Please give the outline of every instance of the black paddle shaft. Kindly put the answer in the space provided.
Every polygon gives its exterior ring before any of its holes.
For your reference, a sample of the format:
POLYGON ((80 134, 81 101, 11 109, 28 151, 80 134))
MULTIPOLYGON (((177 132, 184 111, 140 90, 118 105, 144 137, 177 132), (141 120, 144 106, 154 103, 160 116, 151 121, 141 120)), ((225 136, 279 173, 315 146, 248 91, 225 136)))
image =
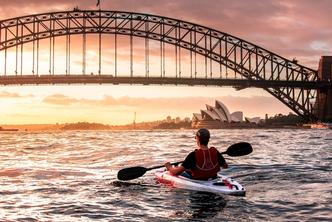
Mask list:
MULTIPOLYGON (((148 168, 143 167, 139 166, 126 168, 122 169, 118 172, 117 178, 120 180, 130 180, 135 179, 144 175, 146 172, 147 171, 164 167, 164 165, 159 165, 161 166, 156 166, 148 168)), ((181 163, 184 161, 178 161, 180 162, 171 163, 171 165, 176 165, 181 163)))
MULTIPOLYGON (((144 175, 147 171, 159 168, 164 167, 164 165, 161 165, 148 168, 147 168, 139 166, 126 168, 122 169, 118 172, 117 177, 120 180, 130 180, 135 179, 144 175)), ((249 143, 245 142, 241 142, 232 145, 228 147, 227 151, 220 153, 222 154, 226 154, 230 156, 241 156, 250 154, 252 151, 252 147, 249 143)), ((176 165, 181 163, 184 161, 178 161, 180 162, 171 163, 171 165, 176 165)))

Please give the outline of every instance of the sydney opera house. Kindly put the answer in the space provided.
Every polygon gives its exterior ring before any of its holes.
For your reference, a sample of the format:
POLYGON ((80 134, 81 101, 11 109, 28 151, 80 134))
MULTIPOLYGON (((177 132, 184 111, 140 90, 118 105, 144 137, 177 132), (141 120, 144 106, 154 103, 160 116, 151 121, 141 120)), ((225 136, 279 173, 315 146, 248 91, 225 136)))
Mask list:
POLYGON ((238 126, 245 125, 245 123, 252 123, 256 124, 261 120, 259 117, 251 118, 243 118, 243 112, 239 111, 234 112, 230 113, 226 106, 221 102, 217 100, 215 102, 215 106, 206 105, 206 110, 201 110, 200 113, 193 113, 192 126, 194 128, 207 128, 211 129, 216 128, 221 128, 233 126, 237 125, 238 126))

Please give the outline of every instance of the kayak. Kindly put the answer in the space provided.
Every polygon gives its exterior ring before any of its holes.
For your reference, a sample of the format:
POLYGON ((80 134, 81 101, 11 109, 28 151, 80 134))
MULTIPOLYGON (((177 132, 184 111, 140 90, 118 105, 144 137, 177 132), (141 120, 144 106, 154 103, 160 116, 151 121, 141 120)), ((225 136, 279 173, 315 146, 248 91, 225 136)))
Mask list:
POLYGON ((190 179, 180 175, 173 175, 168 171, 159 171, 155 173, 158 182, 172 187, 197 191, 209 192, 218 194, 222 194, 240 196, 245 196, 246 191, 244 187, 236 181, 229 177, 219 174, 216 179, 204 180, 196 180, 190 179))

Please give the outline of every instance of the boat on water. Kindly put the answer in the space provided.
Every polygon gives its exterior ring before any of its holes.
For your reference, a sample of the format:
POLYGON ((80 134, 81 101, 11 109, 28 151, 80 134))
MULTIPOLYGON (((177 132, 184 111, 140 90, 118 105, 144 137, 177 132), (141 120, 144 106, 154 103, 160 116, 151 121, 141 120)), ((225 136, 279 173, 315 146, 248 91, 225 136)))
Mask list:
POLYGON ((238 196, 245 196, 246 191, 244 187, 232 178, 219 174, 218 174, 217 178, 205 181, 206 180, 195 180, 184 177, 180 175, 179 176, 173 175, 168 171, 160 171, 155 173, 158 182, 164 184, 174 187, 182 189, 186 189, 190 190, 208 192, 218 194, 222 194, 238 196))
POLYGON ((0 131, 18 131, 18 129, 10 128, 6 128, 0 127, 0 131))

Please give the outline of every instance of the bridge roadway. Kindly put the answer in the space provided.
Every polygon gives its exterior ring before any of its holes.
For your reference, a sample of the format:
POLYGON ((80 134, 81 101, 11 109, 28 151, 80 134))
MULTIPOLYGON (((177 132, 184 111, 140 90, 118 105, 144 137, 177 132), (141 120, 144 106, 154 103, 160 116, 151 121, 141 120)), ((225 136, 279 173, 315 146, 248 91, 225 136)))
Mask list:
POLYGON ((132 77, 126 76, 100 75, 75 75, 71 74, 69 75, 12 75, 0 76, 0 85, 31 85, 54 84, 121 84, 164 85, 177 85, 200 86, 228 86, 240 89, 250 87, 264 88, 283 87, 288 87, 306 89, 324 89, 332 87, 332 82, 321 81, 313 82, 292 81, 280 80, 276 81, 272 80, 238 79, 204 78, 174 77, 154 77, 138 76, 132 77))

